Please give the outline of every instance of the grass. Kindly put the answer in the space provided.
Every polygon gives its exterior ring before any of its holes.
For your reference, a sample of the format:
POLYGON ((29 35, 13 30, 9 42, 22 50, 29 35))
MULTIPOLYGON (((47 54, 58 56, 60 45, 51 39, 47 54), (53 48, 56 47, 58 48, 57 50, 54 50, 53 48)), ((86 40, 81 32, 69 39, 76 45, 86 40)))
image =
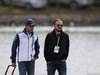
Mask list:
MULTIPOLYGON (((100 11, 100 6, 96 6, 92 5, 94 6, 90 6, 87 8, 80 8, 76 10, 73 10, 66 6, 55 7, 54 5, 52 6, 47 6, 41 9, 33 9, 28 11, 53 11, 59 12, 66 11, 100 11)), ((26 9, 22 8, 15 7, 7 6, 0 6, 0 11, 27 11, 26 9)))
POLYGON ((66 11, 64 12, 71 11, 100 11, 100 6, 97 6, 93 5, 91 6, 86 7, 88 8, 84 7, 83 8, 81 7, 75 10, 70 8, 67 6, 62 6, 58 7, 52 6, 48 6, 40 10, 47 11, 52 11, 61 12, 66 11))
POLYGON ((25 9, 16 7, 7 6, 0 6, 0 11, 23 11, 25 9))
POLYGON ((100 5, 96 6, 98 5, 93 5, 95 6, 89 6, 88 9, 91 10, 97 10, 98 11, 99 10, 100 12, 100 5))

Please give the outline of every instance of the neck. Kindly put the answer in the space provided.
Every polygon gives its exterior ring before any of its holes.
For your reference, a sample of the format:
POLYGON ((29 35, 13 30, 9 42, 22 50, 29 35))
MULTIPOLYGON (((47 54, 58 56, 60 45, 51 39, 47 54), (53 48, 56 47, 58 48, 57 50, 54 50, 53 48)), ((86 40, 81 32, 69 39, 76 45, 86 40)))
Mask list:
POLYGON ((31 34, 26 28, 26 32, 30 35, 31 34))
POLYGON ((56 34, 60 34, 62 33, 55 30, 56 34))
POLYGON ((29 35, 32 33, 28 32, 29 35))

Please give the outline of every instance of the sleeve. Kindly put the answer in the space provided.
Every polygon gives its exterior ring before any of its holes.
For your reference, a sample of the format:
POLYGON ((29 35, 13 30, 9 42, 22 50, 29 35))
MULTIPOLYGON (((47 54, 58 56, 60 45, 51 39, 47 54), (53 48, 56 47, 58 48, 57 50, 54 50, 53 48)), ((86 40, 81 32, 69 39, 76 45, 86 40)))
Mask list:
POLYGON ((44 56, 46 61, 49 62, 49 54, 48 50, 49 44, 49 35, 47 35, 45 39, 44 50, 44 56))
POLYGON ((69 52, 70 41, 69 40, 69 36, 67 35, 66 47, 66 51, 64 55, 64 59, 67 59, 69 52))
POLYGON ((37 58, 38 58, 40 46, 39 44, 38 37, 37 38, 37 39, 35 43, 35 53, 34 57, 37 58))
POLYGON ((12 63, 16 62, 16 50, 19 44, 19 38, 18 34, 17 34, 14 39, 13 42, 11 52, 11 57, 10 57, 12 61, 12 63))

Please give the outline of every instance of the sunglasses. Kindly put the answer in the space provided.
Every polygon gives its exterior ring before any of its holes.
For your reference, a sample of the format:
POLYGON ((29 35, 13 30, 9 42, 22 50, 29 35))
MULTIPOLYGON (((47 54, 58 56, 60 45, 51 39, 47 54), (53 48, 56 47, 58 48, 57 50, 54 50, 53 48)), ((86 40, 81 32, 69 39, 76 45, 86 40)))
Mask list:
POLYGON ((61 25, 57 24, 58 28, 60 25, 62 27, 64 25, 61 25))

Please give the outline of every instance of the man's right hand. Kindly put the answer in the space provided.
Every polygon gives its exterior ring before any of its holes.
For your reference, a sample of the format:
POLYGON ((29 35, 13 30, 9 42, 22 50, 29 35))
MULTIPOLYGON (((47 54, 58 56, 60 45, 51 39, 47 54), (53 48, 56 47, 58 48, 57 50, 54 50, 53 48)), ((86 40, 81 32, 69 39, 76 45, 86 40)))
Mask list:
POLYGON ((16 67, 16 63, 12 63, 12 67, 16 67))
POLYGON ((47 64, 50 64, 52 62, 47 62, 47 64))

